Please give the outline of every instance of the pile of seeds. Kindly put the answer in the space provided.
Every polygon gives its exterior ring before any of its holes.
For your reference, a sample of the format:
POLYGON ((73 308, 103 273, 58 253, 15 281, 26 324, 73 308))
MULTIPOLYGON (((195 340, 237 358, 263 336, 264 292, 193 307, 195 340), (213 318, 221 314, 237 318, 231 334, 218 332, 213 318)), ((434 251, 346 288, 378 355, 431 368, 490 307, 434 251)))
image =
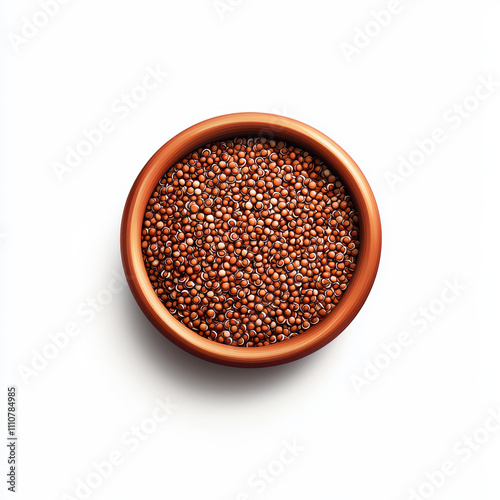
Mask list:
POLYGON ((167 309, 187 326, 207 339, 235 346, 263 346, 286 340, 303 332, 326 316, 341 299, 355 268, 359 245, 358 217, 348 193, 340 180, 317 158, 285 142, 258 137, 233 139, 209 144, 192 153, 167 171, 152 194, 145 212, 142 234, 143 259, 153 288, 167 309))

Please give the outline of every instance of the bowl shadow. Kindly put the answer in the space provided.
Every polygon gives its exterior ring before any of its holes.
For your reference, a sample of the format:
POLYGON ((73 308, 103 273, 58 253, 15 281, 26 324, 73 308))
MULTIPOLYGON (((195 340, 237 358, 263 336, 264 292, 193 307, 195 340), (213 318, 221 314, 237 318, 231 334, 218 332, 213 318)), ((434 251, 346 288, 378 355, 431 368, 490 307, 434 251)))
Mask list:
POLYGON ((167 379, 174 379, 184 385, 194 387, 199 391, 213 392, 215 387, 218 393, 223 392, 228 396, 242 396, 246 394, 274 391, 281 386, 287 386, 297 380, 307 378, 304 372, 311 371, 320 356, 328 354, 330 358, 333 352, 326 353, 323 349, 304 358, 282 365, 260 368, 253 368, 231 367, 220 365, 201 359, 184 351, 165 337, 152 325, 139 307, 129 289, 128 290, 123 296, 124 313, 130 326, 128 330, 133 336, 133 340, 140 355, 145 357, 159 370, 164 372, 167 379))

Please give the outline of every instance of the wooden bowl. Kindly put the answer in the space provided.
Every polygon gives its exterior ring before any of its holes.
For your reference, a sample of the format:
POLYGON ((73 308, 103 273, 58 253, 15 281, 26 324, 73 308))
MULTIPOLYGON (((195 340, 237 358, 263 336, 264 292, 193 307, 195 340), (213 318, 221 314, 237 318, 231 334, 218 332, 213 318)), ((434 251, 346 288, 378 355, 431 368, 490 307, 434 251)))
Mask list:
POLYGON ((378 269, 381 250, 381 223, 374 195, 364 175, 350 156, 332 140, 317 130, 301 122, 281 116, 261 113, 237 113, 212 118, 197 124, 178 134, 159 149, 141 171, 131 189, 124 210, 121 229, 121 253, 127 281, 136 300, 144 313, 158 330, 176 345, 201 358, 224 365, 243 367, 259 367, 283 364, 303 357, 326 345, 343 331, 359 312, 371 289, 378 269), (247 135, 262 135, 268 138, 282 139, 320 158, 334 174, 339 176, 352 198, 359 217, 360 235, 360 248, 355 271, 347 289, 338 305, 318 323, 296 337, 269 346, 257 347, 230 346, 206 339, 184 325, 171 314, 156 295, 150 282, 143 261, 141 246, 141 234, 143 219, 147 203, 158 181, 169 168, 191 152, 207 143, 218 140, 247 135))

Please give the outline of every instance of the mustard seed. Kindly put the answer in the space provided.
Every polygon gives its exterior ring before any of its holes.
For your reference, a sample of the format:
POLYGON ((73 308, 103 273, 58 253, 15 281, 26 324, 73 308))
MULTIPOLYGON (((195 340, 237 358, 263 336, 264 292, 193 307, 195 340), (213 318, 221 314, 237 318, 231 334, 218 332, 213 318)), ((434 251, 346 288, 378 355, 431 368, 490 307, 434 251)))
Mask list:
POLYGON ((259 347, 287 340, 306 331, 330 313, 342 298, 355 271, 360 242, 357 212, 345 187, 331 169, 308 153, 283 141, 267 140, 261 137, 239 137, 209 144, 192 152, 168 170, 154 189, 144 214, 141 246, 145 267, 155 293, 165 306, 178 320, 208 340, 241 347, 259 347))

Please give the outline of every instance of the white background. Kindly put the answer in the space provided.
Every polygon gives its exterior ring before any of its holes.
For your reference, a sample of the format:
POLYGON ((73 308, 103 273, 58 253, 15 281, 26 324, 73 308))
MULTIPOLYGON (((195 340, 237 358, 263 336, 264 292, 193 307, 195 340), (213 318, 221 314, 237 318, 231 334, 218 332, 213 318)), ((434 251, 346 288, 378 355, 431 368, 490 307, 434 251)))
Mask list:
POLYGON ((222 0, 218 10, 211 1, 89 1, 70 2, 20 44, 13 43, 41 8, 35 1, 2 1, 2 201, 1 238, 4 340, 7 353, 3 387, 18 386, 18 498, 29 500, 84 498, 75 487, 116 449, 124 460, 89 496, 96 499, 245 499, 318 499, 371 500, 408 499, 412 488, 439 500, 499 499, 500 432, 481 432, 490 411, 499 411, 498 261, 500 86, 460 123, 451 119, 450 109, 472 96, 482 77, 500 81, 500 2, 474 1, 405 2, 384 28, 373 26, 373 12, 388 8, 388 2, 344 1, 231 1, 222 0), (114 273, 120 273, 119 232, 122 208, 133 181, 150 156, 173 135, 206 118, 237 111, 275 112, 304 121, 329 135, 353 156, 371 183, 380 207, 384 234, 382 261, 373 291, 361 312, 341 336, 317 353, 292 364, 270 369, 244 370, 216 366, 186 354, 161 336, 141 313, 127 287, 92 317, 82 312, 91 297, 110 298, 106 289, 114 273), (439 126, 447 137, 417 168, 392 190, 385 176, 439 126), (58 179, 53 167, 106 117, 115 127, 81 163, 58 179), (133 452, 122 440, 123 434, 149 420, 158 399, 168 399, 179 407, 133 452), (352 376, 362 377, 368 362, 385 363, 381 344, 393 341, 405 330, 414 341, 357 392, 352 376), (169 74, 125 117, 114 102, 133 90, 155 65, 169 74), (63 331, 68 322, 75 322, 82 331, 41 368, 26 376, 20 375, 44 349, 51 355, 51 336, 63 331), (368 25, 375 35, 348 60, 341 47, 368 25), (456 468, 439 489, 421 486, 448 459, 456 468), (306 449, 283 468, 277 462, 285 440, 306 449), (251 477, 270 465, 276 476, 261 492, 251 477), (439 301, 448 279, 463 288, 449 305, 439 301), (484 442, 468 457, 458 441, 473 433, 484 442), (431 303, 438 314, 416 326, 414 315, 431 303))

